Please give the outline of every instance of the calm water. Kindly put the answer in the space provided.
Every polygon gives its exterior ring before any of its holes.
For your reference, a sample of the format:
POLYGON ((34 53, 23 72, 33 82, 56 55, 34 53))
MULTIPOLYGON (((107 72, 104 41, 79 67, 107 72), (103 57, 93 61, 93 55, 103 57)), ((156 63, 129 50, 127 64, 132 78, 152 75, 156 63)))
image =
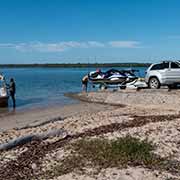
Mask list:
MULTIPOLYGON (((75 101, 69 98, 64 97, 64 93, 71 92, 81 92, 81 80, 84 75, 89 71, 94 71, 94 68, 86 69, 88 68, 23 68, 25 69, 17 68, 6 68, 0 70, 6 77, 7 82, 11 76, 15 78, 17 91, 16 92, 17 108, 24 108, 41 107, 54 105, 59 104, 57 105, 62 105, 74 103, 75 101)), ((146 68, 134 68, 140 70, 139 75, 143 77, 146 68)), ((9 101, 10 105, 11 107, 11 101, 9 101)))

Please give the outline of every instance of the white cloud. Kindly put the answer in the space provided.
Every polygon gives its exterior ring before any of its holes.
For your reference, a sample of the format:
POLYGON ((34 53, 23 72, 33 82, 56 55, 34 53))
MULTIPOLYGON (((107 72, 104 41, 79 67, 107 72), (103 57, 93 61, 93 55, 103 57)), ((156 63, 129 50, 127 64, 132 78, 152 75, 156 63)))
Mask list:
POLYGON ((108 43, 111 47, 120 48, 138 48, 139 46, 137 45, 140 45, 140 42, 136 41, 111 41, 108 43))
POLYGON ((10 43, 0 43, 0 48, 14 48, 14 44, 10 43))
POLYGON ((101 42, 93 41, 88 41, 87 44, 91 47, 105 47, 105 44, 101 42))
POLYGON ((62 52, 69 49, 82 48, 102 48, 106 47, 119 48, 138 48, 138 45, 141 43, 137 41, 111 41, 107 42, 91 41, 84 42, 72 41, 60 41, 62 42, 52 43, 33 42, 29 43, 0 43, 0 48, 9 48, 24 52, 30 52, 34 51, 39 52, 62 52))
POLYGON ((66 50, 66 49, 73 48, 80 48, 84 47, 84 45, 78 42, 69 41, 69 42, 50 43, 35 42, 31 43, 28 44, 28 43, 16 45, 15 48, 16 49, 20 51, 30 51, 47 52, 62 52, 66 50))

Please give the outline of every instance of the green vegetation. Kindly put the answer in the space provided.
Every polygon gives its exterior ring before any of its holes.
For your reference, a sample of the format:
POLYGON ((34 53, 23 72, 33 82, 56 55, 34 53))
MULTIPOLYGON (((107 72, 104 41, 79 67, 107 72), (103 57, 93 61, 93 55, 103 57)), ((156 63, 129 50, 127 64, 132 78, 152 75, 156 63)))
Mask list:
POLYGON ((111 167, 115 167, 122 168, 128 166, 126 165, 135 166, 155 167, 160 164, 161 160, 155 156, 152 152, 154 148, 153 145, 145 140, 141 142, 139 139, 127 136, 123 138, 118 138, 117 140, 97 139, 85 139, 79 140, 70 145, 69 147, 72 151, 71 155, 66 157, 50 171, 45 173, 51 176, 58 176, 72 172, 76 170, 82 172, 85 167, 95 167, 98 169, 111 167))
POLYGON ((51 64, 47 63, 49 64, 0 64, 0 68, 34 68, 38 67, 43 68, 88 68, 92 67, 96 68, 109 67, 147 67, 151 64, 149 63, 89 63, 91 64, 85 63, 65 63, 61 64, 55 63, 51 64))

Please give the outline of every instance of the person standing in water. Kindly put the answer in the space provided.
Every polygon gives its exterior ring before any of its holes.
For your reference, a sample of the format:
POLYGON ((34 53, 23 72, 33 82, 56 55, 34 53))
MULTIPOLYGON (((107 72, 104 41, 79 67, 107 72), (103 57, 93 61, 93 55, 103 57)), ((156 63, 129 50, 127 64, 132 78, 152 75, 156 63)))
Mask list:
POLYGON ((88 75, 85 75, 82 79, 82 90, 86 92, 87 92, 88 80, 88 75))
POLYGON ((13 107, 15 110, 16 106, 15 94, 16 92, 16 86, 15 82, 13 78, 10 79, 10 84, 8 86, 11 98, 12 98, 13 103, 13 107))

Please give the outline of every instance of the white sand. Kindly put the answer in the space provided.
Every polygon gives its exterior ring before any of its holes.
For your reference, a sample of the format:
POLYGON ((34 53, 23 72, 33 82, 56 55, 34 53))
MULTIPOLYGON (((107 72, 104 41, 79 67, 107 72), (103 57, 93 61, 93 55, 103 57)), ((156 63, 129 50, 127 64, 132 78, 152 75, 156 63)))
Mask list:
MULTIPOLYGON (((67 107, 54 109, 52 108, 40 111, 28 112, 13 116, 5 117, 0 124, 6 132, 0 134, 0 141, 2 143, 14 138, 29 134, 40 133, 52 129, 58 129, 60 128, 65 130, 70 134, 75 134, 79 132, 84 132, 85 130, 117 122, 119 123, 131 121, 132 119, 131 115, 159 115, 178 114, 180 109, 180 91, 173 91, 169 92, 166 90, 158 90, 152 91, 145 90, 141 91, 103 92, 84 94, 79 94, 80 97, 89 100, 87 101, 92 101, 115 104, 125 104, 128 106, 119 108, 118 106, 111 106, 96 104, 90 104, 84 103, 67 107), (66 118, 64 120, 52 122, 38 127, 18 130, 13 130, 10 128, 25 126, 45 122, 58 117, 66 118), (12 121, 14 125, 10 125, 12 121), (15 123, 17 119, 18 123, 15 123)), ((162 157, 171 157, 173 159, 180 161, 180 119, 174 119, 173 121, 167 122, 162 122, 150 123, 140 127, 129 128, 111 133, 105 134, 104 137, 111 139, 124 136, 128 134, 134 137, 137 137, 141 139, 147 139, 157 145, 156 146, 155 153, 162 157)), ((56 179, 85 179, 89 180, 93 179, 104 180, 108 179, 129 180, 145 180, 143 179, 152 180, 165 180, 169 178, 176 179, 180 179, 180 177, 176 177, 171 174, 166 172, 154 171, 142 168, 143 167, 129 167, 126 169, 117 169, 115 168, 103 170, 96 175, 92 173, 80 174, 76 174, 75 172, 55 178, 56 179)), ((46 167, 59 161, 66 153, 61 149, 57 149, 56 151, 46 155, 43 161, 43 166, 46 167), (52 153, 61 154, 61 157, 58 157, 52 153)), ((18 150, 12 150, 1 154, 0 158, 3 159, 1 163, 6 163, 9 159, 18 157, 19 151, 23 151, 23 149, 18 150)), ((58 140, 58 137, 52 139, 52 141, 58 140)))

